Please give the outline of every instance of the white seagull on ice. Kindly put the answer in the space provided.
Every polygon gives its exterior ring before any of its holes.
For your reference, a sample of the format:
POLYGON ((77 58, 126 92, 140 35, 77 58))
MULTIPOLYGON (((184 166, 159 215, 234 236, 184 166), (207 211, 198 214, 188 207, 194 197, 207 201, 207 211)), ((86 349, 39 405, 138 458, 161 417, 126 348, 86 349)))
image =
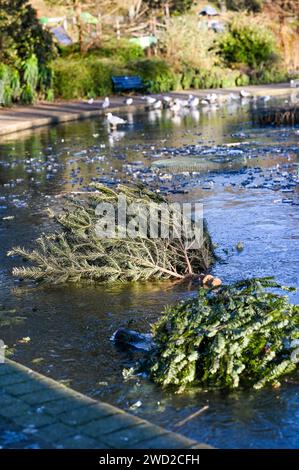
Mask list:
POLYGON ((116 130, 118 125, 121 125, 126 123, 127 121, 119 117, 114 115, 111 113, 107 113, 106 115, 108 123, 112 130, 116 130))
POLYGON ((102 104, 102 108, 105 109, 109 107, 110 105, 110 101, 109 97, 105 97, 105 98, 102 104))

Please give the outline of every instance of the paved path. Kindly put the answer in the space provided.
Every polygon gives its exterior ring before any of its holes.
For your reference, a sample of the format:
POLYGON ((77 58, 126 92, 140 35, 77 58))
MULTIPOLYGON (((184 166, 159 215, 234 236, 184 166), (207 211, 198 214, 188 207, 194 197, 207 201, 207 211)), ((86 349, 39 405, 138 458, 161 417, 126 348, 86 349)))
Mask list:
MULTIPOLYGON (((102 114, 108 111, 103 111, 101 106, 102 100, 95 100, 93 104, 88 104, 85 100, 79 101, 60 102, 50 103, 41 103, 30 106, 15 106, 11 108, 0 109, 0 136, 23 130, 31 129, 51 124, 75 120, 84 119, 102 114)), ((277 96, 280 95, 285 95, 292 90, 288 84, 275 84, 273 85, 250 86, 242 88, 250 91, 254 96, 265 95, 277 96)), ((192 90, 192 94, 202 97, 209 93, 214 92, 218 94, 225 94, 238 91, 238 87, 229 89, 201 90, 192 90)), ((124 103, 124 97, 115 96, 111 98, 111 105, 110 110, 116 112, 123 108, 128 108, 124 103)), ((144 102, 140 96, 134 98, 134 106, 129 107, 132 111, 137 107, 143 104, 144 106, 144 102)), ((188 91, 167 93, 175 97, 184 96, 190 92, 188 91)))
POLYGON ((5 364, 0 364, 0 448, 81 448, 94 449, 169 449, 208 448, 210 447, 166 430, 108 404, 100 402, 79 393, 61 384, 11 360, 6 360, 5 364))

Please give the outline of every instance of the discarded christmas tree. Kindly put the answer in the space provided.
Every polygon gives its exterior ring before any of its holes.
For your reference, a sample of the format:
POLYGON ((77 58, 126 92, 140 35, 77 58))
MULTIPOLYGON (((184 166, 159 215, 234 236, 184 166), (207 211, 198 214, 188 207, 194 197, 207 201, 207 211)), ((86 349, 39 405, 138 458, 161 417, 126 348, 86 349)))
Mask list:
POLYGON ((197 297, 180 303, 176 306, 167 308, 162 317, 153 327, 153 341, 155 346, 145 363, 153 380, 164 387, 171 387, 180 391, 191 385, 208 388, 221 388, 251 387, 258 389, 268 384, 277 385, 280 377, 296 370, 299 359, 299 306, 290 304, 287 296, 283 296, 265 289, 270 288, 291 289, 278 285, 271 277, 241 281, 231 286, 224 286, 214 290, 200 289, 197 297))
POLYGON ((61 229, 53 234, 43 234, 36 242, 36 248, 31 251, 18 247, 12 249, 7 255, 11 256, 18 255, 30 262, 30 266, 13 268, 13 274, 17 277, 39 281, 45 281, 57 284, 66 282, 93 281, 107 282, 116 281, 130 281, 154 279, 172 279, 181 280, 188 276, 195 277, 207 269, 213 259, 212 245, 206 228, 203 227, 201 242, 200 246, 194 244, 194 240, 187 240, 185 235, 174 237, 174 233, 178 232, 181 227, 181 221, 169 207, 166 200, 157 194, 142 187, 129 187, 121 185, 115 188, 109 188, 103 185, 98 184, 91 187, 90 192, 66 196, 66 206, 56 214, 50 214, 61 229), (143 208, 140 218, 146 217, 150 210, 158 209, 163 205, 170 236, 151 237, 149 233, 133 236, 119 237, 119 231, 123 230, 125 226, 117 226, 115 236, 99 236, 97 228, 99 221, 97 210, 100 204, 112 204, 116 209, 116 218, 118 217, 117 210, 120 195, 126 198, 126 205, 136 204, 143 208))

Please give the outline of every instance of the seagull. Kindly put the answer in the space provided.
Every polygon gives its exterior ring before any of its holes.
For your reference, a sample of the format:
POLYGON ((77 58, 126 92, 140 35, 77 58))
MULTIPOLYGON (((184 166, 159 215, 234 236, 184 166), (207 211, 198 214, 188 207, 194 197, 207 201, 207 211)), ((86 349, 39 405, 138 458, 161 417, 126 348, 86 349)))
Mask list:
POLYGON ((102 104, 102 108, 105 109, 109 107, 110 106, 110 102, 109 97, 105 97, 105 98, 102 104))
POLYGON ((165 108, 169 108, 173 105, 174 101, 172 97, 168 96, 164 96, 162 97, 163 107, 165 108))
POLYGON ((243 98, 247 98, 251 96, 250 92, 248 92, 245 90, 241 90, 240 92, 240 96, 243 98))
POLYGON ((171 103, 172 102, 172 98, 169 96, 164 96, 163 95, 162 100, 167 103, 171 103))
POLYGON ((153 109, 161 109, 162 107, 162 101, 160 100, 156 100, 152 105, 153 109))
POLYGON ((170 111, 171 109, 172 113, 177 114, 181 109, 180 101, 178 100, 174 100, 174 102, 170 107, 170 111))
POLYGON ((194 95, 189 95, 189 101, 188 99, 189 105, 189 107, 194 108, 198 107, 199 103, 199 98, 197 97, 192 96, 194 95))
POLYGON ((87 103, 91 105, 92 104, 94 103, 94 99, 93 98, 89 98, 91 99, 88 99, 87 103))
POLYGON ((238 101, 240 98, 241 97, 237 94, 235 93, 231 93, 228 95, 228 99, 231 101, 238 101))
POLYGON ((179 102, 182 107, 189 107, 189 100, 185 99, 186 100, 180 99, 179 98, 179 102))
POLYGON ((267 102, 271 99, 270 96, 266 95, 267 96, 261 96, 260 98, 263 102, 267 102))
POLYGON ((146 96, 145 99, 148 105, 152 105, 157 101, 156 98, 154 98, 150 96, 146 96))
POLYGON ((206 95, 206 98, 205 99, 210 103, 208 104, 213 104, 217 102, 218 96, 217 98, 217 94, 213 93, 211 94, 206 95))
POLYGON ((128 105, 128 106, 133 104, 133 98, 128 98, 124 100, 124 104, 128 105))
POLYGON ((116 130, 118 125, 125 124, 127 121, 119 117, 114 115, 111 113, 107 113, 106 115, 109 126, 113 129, 111 130, 116 130))

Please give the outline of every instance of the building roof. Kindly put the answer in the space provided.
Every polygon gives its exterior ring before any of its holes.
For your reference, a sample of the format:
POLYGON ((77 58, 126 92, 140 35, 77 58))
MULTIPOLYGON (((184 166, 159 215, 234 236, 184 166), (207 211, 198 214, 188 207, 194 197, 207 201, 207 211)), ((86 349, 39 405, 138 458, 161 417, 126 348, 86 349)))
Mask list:
POLYGON ((215 8, 209 5, 207 5, 199 12, 199 16, 200 15, 214 16, 219 15, 219 14, 215 8))

